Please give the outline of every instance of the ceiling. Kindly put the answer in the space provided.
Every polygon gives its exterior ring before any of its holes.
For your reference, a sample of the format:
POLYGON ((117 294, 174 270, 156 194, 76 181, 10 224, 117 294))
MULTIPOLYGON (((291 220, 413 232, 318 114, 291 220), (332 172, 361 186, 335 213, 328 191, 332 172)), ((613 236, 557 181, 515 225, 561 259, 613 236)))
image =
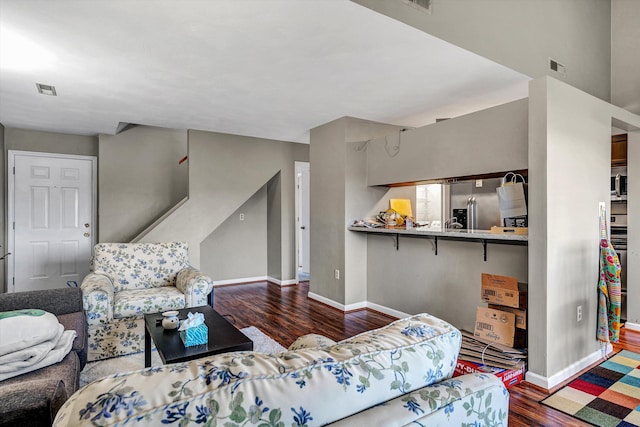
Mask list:
POLYGON ((527 96, 528 77, 347 0, 182 0, 106 0, 83 1, 61 0, 0 0, 0 123, 7 127, 86 135, 115 134, 125 124, 203 130, 307 143, 310 129, 344 116, 414 127, 432 123, 435 119, 460 115, 527 96), (38 94, 36 83, 56 86, 56 97, 38 94))

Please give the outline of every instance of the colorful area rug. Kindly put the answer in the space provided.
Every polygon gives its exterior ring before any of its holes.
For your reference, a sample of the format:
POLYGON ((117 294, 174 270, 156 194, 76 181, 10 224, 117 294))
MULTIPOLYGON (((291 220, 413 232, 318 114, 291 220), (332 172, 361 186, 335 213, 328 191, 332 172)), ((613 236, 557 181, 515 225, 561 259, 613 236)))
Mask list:
MULTIPOLYGON (((87 363, 80 375, 80 386, 83 386, 99 378, 116 373, 144 369, 144 352, 124 356, 93 362, 87 363)), ((254 326, 241 329, 244 334, 252 340, 254 344, 254 351, 265 353, 277 353, 285 351, 285 348, 254 326)), ((152 354, 151 366, 161 366, 161 361, 154 347, 152 354)))
POLYGON ((597 426, 612 427, 640 426, 640 354, 624 350, 596 367, 591 369, 564 387, 541 402, 546 405, 584 421, 597 426))

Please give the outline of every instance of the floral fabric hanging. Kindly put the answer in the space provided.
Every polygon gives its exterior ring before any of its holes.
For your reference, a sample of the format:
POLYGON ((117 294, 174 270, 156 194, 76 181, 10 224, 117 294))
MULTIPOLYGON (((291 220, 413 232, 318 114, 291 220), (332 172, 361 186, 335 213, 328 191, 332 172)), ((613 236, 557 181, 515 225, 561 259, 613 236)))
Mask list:
POLYGON ((617 343, 619 339, 620 327, 621 293, 621 267, 618 256, 611 244, 608 237, 608 231, 606 213, 603 208, 600 215, 600 270, 598 286, 598 301, 597 338, 599 341, 617 343))

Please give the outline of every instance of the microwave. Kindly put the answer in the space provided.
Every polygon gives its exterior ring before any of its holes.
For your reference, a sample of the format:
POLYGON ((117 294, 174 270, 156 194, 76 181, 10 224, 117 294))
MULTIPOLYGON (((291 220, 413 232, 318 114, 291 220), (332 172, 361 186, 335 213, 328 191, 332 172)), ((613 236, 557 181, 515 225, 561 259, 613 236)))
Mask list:
POLYGON ((612 200, 626 200, 627 196, 628 186, 628 181, 626 172, 626 168, 625 170, 612 170, 611 179, 611 188, 610 188, 612 200))

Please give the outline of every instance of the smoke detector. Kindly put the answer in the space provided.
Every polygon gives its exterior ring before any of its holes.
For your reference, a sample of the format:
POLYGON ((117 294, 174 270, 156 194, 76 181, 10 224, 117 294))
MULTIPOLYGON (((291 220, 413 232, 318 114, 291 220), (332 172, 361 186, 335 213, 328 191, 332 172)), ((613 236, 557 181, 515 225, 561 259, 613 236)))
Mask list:
POLYGON ((36 83, 36 86, 40 94, 51 96, 57 96, 56 90, 54 86, 50 85, 40 84, 42 83, 36 83))

